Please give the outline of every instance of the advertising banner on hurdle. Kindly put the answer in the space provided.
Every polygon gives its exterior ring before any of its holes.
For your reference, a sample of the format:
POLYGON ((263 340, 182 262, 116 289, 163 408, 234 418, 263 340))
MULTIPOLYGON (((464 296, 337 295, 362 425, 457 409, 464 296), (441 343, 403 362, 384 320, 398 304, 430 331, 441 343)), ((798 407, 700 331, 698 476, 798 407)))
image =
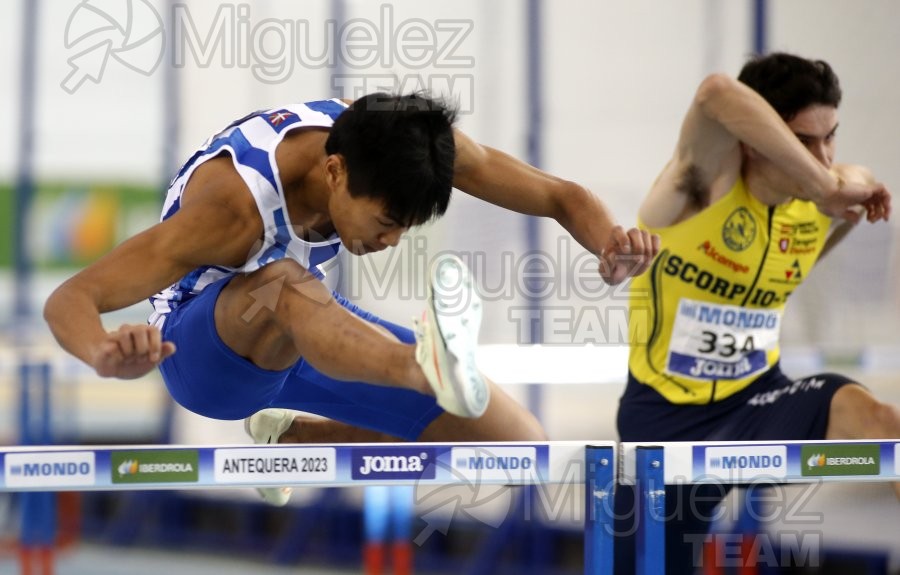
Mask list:
POLYGON ((486 484, 519 485, 581 481, 584 467, 585 442, 550 442, 546 443, 384 444, 314 445, 157 446, 49 447, 13 447, 0 450, 0 491, 61 490, 188 489, 193 488, 290 485, 327 486, 389 484, 486 484))
POLYGON ((701 442, 621 443, 622 470, 621 483, 633 484, 635 475, 635 451, 638 446, 659 446, 664 448, 664 475, 666 484, 708 483, 744 483, 764 481, 779 483, 806 483, 822 481, 890 481, 900 479, 900 442, 892 441, 859 441, 732 442, 701 442))

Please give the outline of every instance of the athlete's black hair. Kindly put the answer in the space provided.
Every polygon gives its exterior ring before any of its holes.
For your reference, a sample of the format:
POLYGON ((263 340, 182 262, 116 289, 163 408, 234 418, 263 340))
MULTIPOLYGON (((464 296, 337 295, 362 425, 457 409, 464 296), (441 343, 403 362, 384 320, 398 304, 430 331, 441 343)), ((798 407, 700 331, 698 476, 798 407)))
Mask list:
POLYGON ((456 116, 456 111, 439 100, 420 94, 396 95, 373 93, 358 99, 336 119, 326 143, 326 153, 343 155, 348 173, 348 184, 350 196, 382 199, 385 203, 389 217, 404 226, 418 225, 443 215, 447 209, 451 195, 455 158, 455 144, 452 126, 456 116))
POLYGON ((759 93, 779 114, 786 121, 790 121, 797 113, 811 105, 817 104, 838 107, 842 96, 839 80, 829 64, 821 60, 811 60, 785 53, 773 53, 768 55, 757 57, 746 63, 741 72, 738 79, 759 93))

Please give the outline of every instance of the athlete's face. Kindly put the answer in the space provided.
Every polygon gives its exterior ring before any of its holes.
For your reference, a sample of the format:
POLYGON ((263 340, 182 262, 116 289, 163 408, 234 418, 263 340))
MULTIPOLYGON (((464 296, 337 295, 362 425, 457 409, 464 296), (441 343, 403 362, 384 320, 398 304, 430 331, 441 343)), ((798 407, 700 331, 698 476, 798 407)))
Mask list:
POLYGON ((802 143, 821 164, 830 169, 834 160, 836 133, 838 125, 837 110, 833 106, 813 105, 804 109, 787 123, 790 128, 802 143))
MULTIPOLYGON (((788 126, 804 146, 823 166, 830 169, 834 160, 836 139, 836 132, 838 124, 837 111, 833 106, 813 105, 802 110, 793 118, 787 122, 788 126)), ((751 152, 755 171, 767 182, 770 192, 780 193, 787 197, 793 197, 798 195, 796 189, 799 183, 792 179, 787 173, 776 166, 774 162, 755 152, 751 152)))
POLYGON ((345 248, 356 255, 380 251, 398 244, 402 235, 408 228, 400 224, 387 215, 384 205, 380 200, 364 197, 354 198, 347 194, 337 202, 336 210, 332 212, 332 220, 345 248))
MULTIPOLYGON (((331 190, 329 202, 329 212, 334 226, 346 249, 356 255, 379 251, 398 244, 402 234, 409 229, 390 217, 383 202, 378 199, 366 197, 352 197, 347 186, 346 172, 341 161, 340 165, 332 167, 335 172, 328 177, 331 190)), ((326 171, 331 169, 326 165, 326 171)))

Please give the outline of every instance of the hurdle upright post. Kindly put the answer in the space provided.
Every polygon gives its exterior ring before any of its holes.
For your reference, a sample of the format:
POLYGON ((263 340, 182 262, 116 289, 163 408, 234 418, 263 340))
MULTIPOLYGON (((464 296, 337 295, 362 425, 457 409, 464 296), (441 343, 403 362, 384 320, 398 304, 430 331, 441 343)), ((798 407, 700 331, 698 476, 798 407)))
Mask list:
POLYGON ((613 447, 587 445, 585 452, 585 571, 585 575, 605 575, 613 573, 613 547, 614 525, 612 510, 612 499, 614 487, 615 452, 613 447))
POLYGON ((657 575, 665 573, 665 526, 664 522, 665 510, 664 448, 660 446, 637 446, 636 451, 636 487, 635 510, 637 523, 636 542, 636 575, 657 575))
MULTIPOLYGON (((20 543, 19 558, 22 575, 52 575, 54 568, 53 548, 56 539, 57 523, 56 493, 47 491, 21 493, 20 498, 20 543)), ((48 362, 23 357, 19 365, 20 403, 20 445, 50 445, 52 441, 51 415, 51 370, 48 362)))

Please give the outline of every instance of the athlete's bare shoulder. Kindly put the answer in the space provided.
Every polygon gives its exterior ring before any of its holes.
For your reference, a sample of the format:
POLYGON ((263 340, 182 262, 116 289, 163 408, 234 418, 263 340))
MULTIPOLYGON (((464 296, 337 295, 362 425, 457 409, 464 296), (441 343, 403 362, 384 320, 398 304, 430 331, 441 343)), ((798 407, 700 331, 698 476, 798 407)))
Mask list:
POLYGON ((224 153, 219 156, 206 161, 196 168, 188 181, 182 194, 182 207, 186 207, 196 203, 212 203, 225 206, 237 213, 248 211, 256 212, 254 200, 246 184, 238 172, 229 154, 224 153))
POLYGON ((263 234, 263 223, 255 199, 235 167, 230 155, 223 154, 200 164, 192 174, 183 191, 180 210, 171 218, 182 220, 179 226, 190 226, 207 238, 216 238, 219 251, 217 261, 208 263, 231 265, 242 264, 250 248, 263 234))

